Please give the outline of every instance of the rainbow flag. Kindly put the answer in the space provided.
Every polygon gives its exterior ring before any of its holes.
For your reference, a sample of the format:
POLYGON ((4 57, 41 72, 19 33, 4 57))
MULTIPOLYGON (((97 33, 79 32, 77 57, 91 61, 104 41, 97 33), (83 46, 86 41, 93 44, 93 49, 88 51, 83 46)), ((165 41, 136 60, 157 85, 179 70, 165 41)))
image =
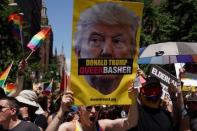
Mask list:
POLYGON ((23 20, 22 15, 21 15, 17 13, 14 13, 10 15, 9 14, 8 21, 13 23, 16 27, 18 27, 22 26, 22 22, 23 20))
POLYGON ((12 83, 8 83, 8 85, 7 83, 4 89, 4 90, 7 96, 8 95, 14 93, 16 90, 16 84, 12 83))
MULTIPOLYGON (((52 79, 49 85, 46 87, 42 93, 48 96, 49 95, 50 95, 52 91, 53 79, 52 79)), ((48 82, 47 81, 47 83, 48 83, 48 82)), ((44 83, 44 85, 45 85, 45 84, 44 83)))
POLYGON ((12 23, 12 33, 16 38, 20 39, 20 34, 21 36, 20 32, 22 29, 22 23, 23 19, 22 15, 21 15, 17 13, 12 13, 14 14, 9 15, 8 20, 9 23, 12 23))
POLYGON ((31 41, 28 43, 27 47, 31 49, 33 51, 34 51, 38 48, 39 48, 41 44, 42 44, 49 34, 51 30, 51 28, 43 28, 42 30, 32 37, 31 41))
POLYGON ((13 64, 13 60, 12 62, 0 75, 0 87, 4 87, 4 84, 11 69, 13 64))
POLYGON ((50 83, 46 89, 45 90, 45 91, 50 92, 52 92, 53 78, 50 83))

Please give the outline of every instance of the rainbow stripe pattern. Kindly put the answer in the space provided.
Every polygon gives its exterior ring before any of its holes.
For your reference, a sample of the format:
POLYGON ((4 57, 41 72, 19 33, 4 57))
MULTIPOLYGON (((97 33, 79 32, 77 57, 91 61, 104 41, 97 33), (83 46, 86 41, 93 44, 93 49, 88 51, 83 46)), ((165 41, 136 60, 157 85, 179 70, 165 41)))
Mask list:
POLYGON ((8 18, 8 21, 12 23, 17 27, 18 27, 22 26, 22 22, 23 20, 22 15, 15 13, 11 14, 8 18))
POLYGON ((9 15, 8 20, 8 22, 12 24, 12 31, 11 29, 13 36, 14 36, 19 39, 20 39, 20 32, 22 29, 22 23, 23 19, 22 15, 21 15, 17 13, 12 13, 14 14, 9 15))
POLYGON ((7 96, 8 95, 14 93, 16 90, 16 85, 13 83, 8 83, 8 85, 7 83, 4 89, 4 90, 7 96))
POLYGON ((13 61, 0 75, 0 87, 4 87, 4 84, 11 69, 13 64, 13 61))
POLYGON ((46 89, 45 90, 45 91, 50 92, 52 92, 53 78, 50 83, 46 89))
POLYGON ((29 48, 33 51, 34 51, 41 46, 41 45, 47 37, 49 34, 51 30, 51 28, 43 28, 42 30, 35 35, 34 35, 30 41, 27 46, 29 48))

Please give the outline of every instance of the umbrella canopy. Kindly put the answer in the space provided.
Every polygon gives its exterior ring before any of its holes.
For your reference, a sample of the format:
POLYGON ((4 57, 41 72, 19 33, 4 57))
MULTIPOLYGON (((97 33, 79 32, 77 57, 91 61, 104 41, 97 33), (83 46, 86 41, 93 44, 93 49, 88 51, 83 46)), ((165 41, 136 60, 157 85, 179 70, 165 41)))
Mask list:
POLYGON ((147 47, 144 50, 139 57, 138 62, 138 64, 165 64, 180 63, 197 62, 197 43, 187 42, 166 42, 164 43, 152 44, 147 47))

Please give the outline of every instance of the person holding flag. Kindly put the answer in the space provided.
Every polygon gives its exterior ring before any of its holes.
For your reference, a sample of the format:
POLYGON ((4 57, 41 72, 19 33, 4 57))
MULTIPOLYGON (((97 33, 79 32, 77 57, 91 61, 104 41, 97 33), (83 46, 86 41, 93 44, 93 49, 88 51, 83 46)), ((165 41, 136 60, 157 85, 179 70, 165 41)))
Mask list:
POLYGON ((0 89, 1 87, 4 91, 4 92, 7 96, 11 96, 14 97, 18 95, 23 88, 24 77, 23 79, 25 69, 27 65, 27 63, 24 59, 19 63, 18 68, 18 70, 16 78, 16 82, 14 83, 9 83, 5 84, 5 82, 8 76, 13 64, 13 62, 1 73, 0 78, 0 89))
POLYGON ((24 83, 24 79, 25 69, 26 69, 28 64, 26 60, 24 59, 23 59, 19 62, 18 69, 16 78, 15 87, 17 87, 13 90, 15 91, 13 91, 9 94, 7 95, 10 96, 15 97, 20 93, 23 88, 24 83))

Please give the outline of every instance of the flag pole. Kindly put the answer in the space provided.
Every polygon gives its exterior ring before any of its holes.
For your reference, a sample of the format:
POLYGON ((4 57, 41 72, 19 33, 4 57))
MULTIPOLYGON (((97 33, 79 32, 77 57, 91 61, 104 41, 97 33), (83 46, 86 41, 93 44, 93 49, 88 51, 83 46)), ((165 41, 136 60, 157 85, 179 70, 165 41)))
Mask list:
POLYGON ((24 46, 23 39, 22 30, 22 26, 20 26, 20 38, 22 49, 22 53, 24 57, 24 46))
POLYGON ((34 50, 31 51, 31 52, 25 60, 26 62, 32 54, 33 54, 34 50))
POLYGON ((70 89, 71 85, 70 79, 71 81, 70 77, 66 71, 65 70, 66 76, 66 82, 64 91, 67 91, 65 92, 70 91, 71 91, 71 87, 70 89))

